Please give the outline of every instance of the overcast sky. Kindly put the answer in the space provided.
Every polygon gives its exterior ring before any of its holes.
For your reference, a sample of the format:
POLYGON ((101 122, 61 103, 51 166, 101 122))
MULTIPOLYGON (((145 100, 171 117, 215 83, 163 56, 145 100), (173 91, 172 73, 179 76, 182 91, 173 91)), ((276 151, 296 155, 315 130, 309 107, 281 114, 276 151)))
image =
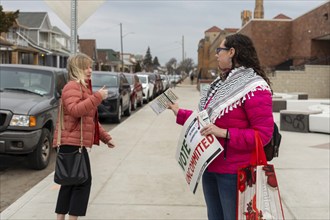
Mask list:
MULTIPOLYGON (((240 13, 244 10, 249 10, 253 13, 255 5, 255 0, 228 0, 206 1, 202 0, 196 1, 173 1, 167 0, 147 1, 107 0, 82 24, 78 30, 78 34, 81 39, 96 39, 97 48, 120 50, 120 23, 122 23, 124 39, 123 37, 124 52, 144 55, 149 45, 152 57, 157 56, 162 66, 173 57, 180 62, 182 59, 182 36, 184 36, 184 53, 186 58, 192 58, 197 64, 197 48, 199 40, 204 37, 204 32, 213 26, 217 26, 221 29, 228 28, 241 28, 241 22, 240 13)), ((277 15, 282 13, 294 19, 325 3, 330 0, 264 0, 264 19, 271 19, 277 15)), ((0 4, 4 7, 4 11, 16 10, 18 9, 22 12, 48 12, 52 26, 57 26, 70 36, 70 30, 43 0, 34 1, 30 0, 19 1, 13 0, 0 0, 0 4)))

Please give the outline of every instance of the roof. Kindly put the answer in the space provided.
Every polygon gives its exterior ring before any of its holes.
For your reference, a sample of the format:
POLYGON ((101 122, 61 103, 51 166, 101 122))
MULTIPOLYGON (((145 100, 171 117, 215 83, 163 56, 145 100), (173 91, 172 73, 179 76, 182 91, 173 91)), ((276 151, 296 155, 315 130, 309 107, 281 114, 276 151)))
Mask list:
POLYGON ((105 61, 120 61, 120 59, 116 56, 117 52, 111 49, 97 49, 98 57, 99 60, 105 63, 107 62, 105 61))
POLYGON ((13 45, 15 46, 12 46, 13 51, 17 51, 24 52, 22 51, 26 52, 30 53, 30 52, 34 53, 38 53, 43 52, 45 51, 39 50, 38 49, 28 46, 28 47, 17 45, 13 45))
POLYGON ((0 46, 13 46, 13 44, 8 41, 1 36, 0 37, 0 46))
POLYGON ((17 20, 19 24, 29 28, 40 28, 47 15, 47 12, 19 12, 19 16, 18 16, 17 20))
POLYGON ((70 36, 62 31, 61 29, 56 26, 53 26, 53 32, 55 32, 61 34, 63 37, 70 38, 70 36))
POLYGON ((205 31, 205 33, 210 32, 221 32, 221 29, 215 26, 214 26, 209 29, 205 31))
POLYGON ((130 66, 135 65, 129 60, 124 59, 123 61, 124 65, 130 66))
POLYGON ((229 33, 235 33, 240 29, 236 28, 225 28, 224 30, 229 33))
POLYGON ((291 18, 281 13, 279 14, 272 19, 291 19, 291 18))

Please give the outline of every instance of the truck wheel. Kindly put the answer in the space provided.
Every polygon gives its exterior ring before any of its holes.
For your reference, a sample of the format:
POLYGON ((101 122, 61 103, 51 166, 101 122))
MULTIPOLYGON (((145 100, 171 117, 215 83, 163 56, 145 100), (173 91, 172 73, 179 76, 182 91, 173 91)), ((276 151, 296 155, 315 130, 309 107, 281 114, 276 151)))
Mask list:
POLYGON ((52 145, 51 140, 51 136, 49 130, 43 127, 42 131, 41 136, 36 149, 30 154, 28 156, 29 164, 31 168, 37 170, 41 170, 47 167, 49 163, 52 145))

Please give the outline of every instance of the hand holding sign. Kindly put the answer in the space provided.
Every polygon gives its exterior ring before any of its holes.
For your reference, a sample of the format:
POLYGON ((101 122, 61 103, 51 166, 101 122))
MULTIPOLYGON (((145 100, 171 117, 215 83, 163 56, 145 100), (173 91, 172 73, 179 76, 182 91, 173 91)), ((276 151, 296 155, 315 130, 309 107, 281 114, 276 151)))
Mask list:
POLYGON ((205 126, 210 122, 207 115, 206 110, 199 113, 194 111, 187 120, 184 125, 179 139, 176 155, 176 159, 178 163, 182 169, 184 173, 186 181, 190 187, 190 190, 195 193, 201 176, 209 163, 218 155, 223 151, 223 148, 214 135, 210 135, 204 136, 199 132, 199 126, 205 126))

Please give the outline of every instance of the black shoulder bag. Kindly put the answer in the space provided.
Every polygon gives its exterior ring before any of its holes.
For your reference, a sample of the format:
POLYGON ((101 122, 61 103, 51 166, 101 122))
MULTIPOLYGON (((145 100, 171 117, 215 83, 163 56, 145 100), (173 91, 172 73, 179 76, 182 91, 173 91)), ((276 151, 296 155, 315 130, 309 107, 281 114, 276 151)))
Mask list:
POLYGON ((271 141, 267 144, 264 147, 265 154, 267 159, 267 161, 271 161, 274 157, 278 157, 279 153, 279 149, 281 141, 281 137, 282 137, 279 131, 277 124, 274 121, 274 129, 271 141))
POLYGON ((61 131, 64 127, 63 120, 63 108, 62 103, 60 103, 59 116, 58 132, 57 139, 57 144, 58 148, 56 160, 54 179, 54 182, 61 185, 78 185, 83 183, 87 180, 89 175, 88 172, 84 154, 82 151, 83 149, 82 122, 82 117, 80 121, 81 127, 81 131, 80 146, 78 150, 71 153, 63 153, 59 151, 61 143, 61 131))

